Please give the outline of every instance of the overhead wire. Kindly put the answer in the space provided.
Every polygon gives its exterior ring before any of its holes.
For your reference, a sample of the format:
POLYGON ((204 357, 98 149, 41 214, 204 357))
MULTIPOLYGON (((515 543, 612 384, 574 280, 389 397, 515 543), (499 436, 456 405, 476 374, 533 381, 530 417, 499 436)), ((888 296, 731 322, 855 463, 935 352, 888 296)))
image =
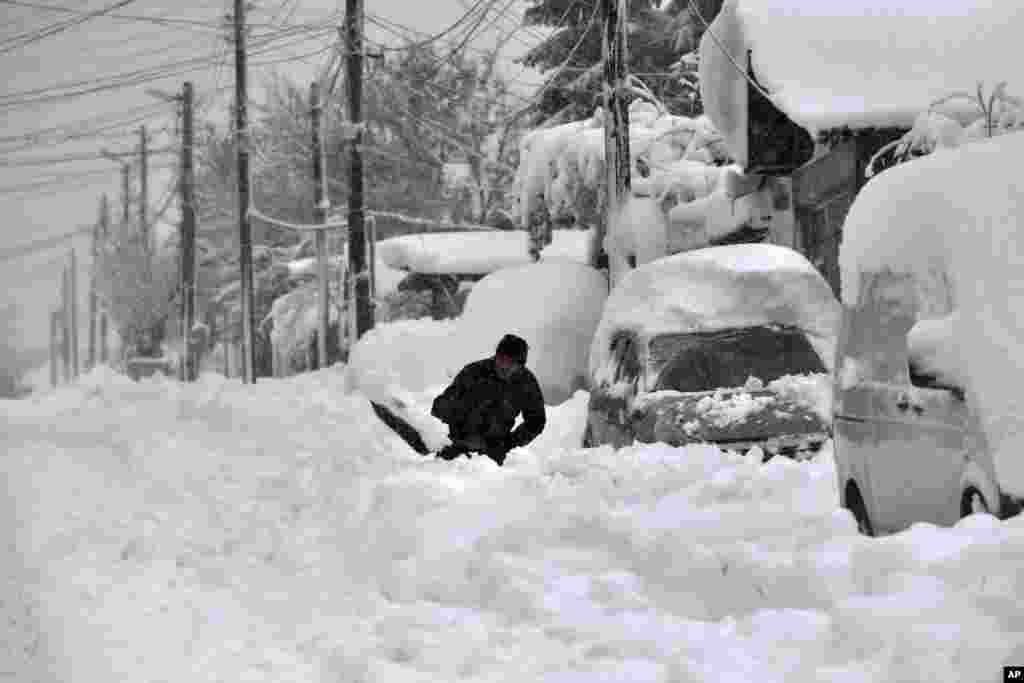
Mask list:
MULTIPOLYGON (((180 26, 184 28, 200 28, 218 31, 223 30, 223 24, 219 22, 178 17, 154 16, 111 12, 104 15, 104 18, 137 22, 152 23, 167 26, 180 26)), ((85 10, 79 10, 47 4, 22 0, 0 0, 0 4, 4 4, 50 11, 75 14, 87 14, 85 10)), ((247 22, 247 26, 268 26, 270 23, 252 22, 247 22)))
MULTIPOLYGON (((87 94, 139 84, 197 70, 214 62, 220 56, 215 53, 125 72, 105 77, 66 82, 49 86, 0 95, 0 108, 9 108, 58 99, 71 98, 87 94)), ((254 56, 268 53, 293 44, 297 44, 334 32, 334 26, 321 26, 316 29, 303 25, 281 30, 258 41, 250 49, 249 54, 254 56), (300 35, 300 40, 281 45, 273 44, 280 40, 294 37, 300 35)))
POLYGON ((132 3, 137 0, 117 0, 116 2, 96 10, 84 13, 76 18, 54 24, 20 34, 0 41, 0 54, 34 43, 57 34, 132 3))
MULTIPOLYGON (((108 155, 100 154, 82 154, 78 155, 70 154, 57 157, 48 157, 13 159, 0 159, 0 168, 12 168, 38 166, 48 166, 87 161, 96 161, 105 159, 109 157, 127 157, 134 156, 134 153, 112 153, 108 155)), ((172 153, 176 150, 169 148, 160 148, 147 151, 151 155, 159 155, 172 153)))

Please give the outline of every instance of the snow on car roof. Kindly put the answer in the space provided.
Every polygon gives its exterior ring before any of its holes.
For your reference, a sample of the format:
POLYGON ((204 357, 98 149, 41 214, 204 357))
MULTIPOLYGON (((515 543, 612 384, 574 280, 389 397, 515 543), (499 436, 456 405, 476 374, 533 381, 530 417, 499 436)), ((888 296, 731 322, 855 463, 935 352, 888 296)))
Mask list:
POLYGON ((646 339, 664 333, 683 333, 771 323, 794 325, 804 330, 827 367, 832 365, 839 314, 839 305, 828 284, 817 270, 800 254, 786 247, 768 244, 740 244, 700 249, 663 258, 643 265, 627 274, 610 294, 591 349, 590 367, 592 374, 605 363, 613 334, 630 329, 646 339))
MULTIPOLYGON (((1018 54, 1020 37, 1024 32, 1024 17, 1019 3, 993 0, 908 0, 894 4, 888 0, 860 0, 846 3, 815 0, 729 0, 712 25, 713 36, 703 38, 702 59, 708 49, 720 53, 713 38, 718 38, 738 62, 749 48, 754 73, 779 109, 811 133, 836 127, 911 126, 916 116, 935 100, 957 91, 974 91, 978 80, 993 85, 1006 79, 1012 85, 1019 69, 1010 55, 1018 54)), ((730 64, 716 55, 702 67, 701 74, 712 88, 725 93, 731 81, 741 77, 730 64)), ((713 114, 712 118, 721 130, 731 129, 713 114)))
POLYGON ((1020 191, 1019 168, 1024 152, 1024 133, 1013 133, 995 138, 971 143, 954 150, 944 150, 888 169, 871 179, 856 198, 844 223, 840 259, 843 300, 849 305, 858 301, 863 275, 884 270, 913 274, 918 281, 931 282, 937 274, 947 280, 957 315, 951 324, 959 355, 963 357, 971 401, 979 411, 990 446, 994 447, 1001 487, 1024 496, 1024 391, 1024 315, 1024 235, 1020 232, 1024 213, 1024 193, 1020 191))
MULTIPOLYGON (((388 267, 419 273, 487 274, 506 267, 524 265, 533 262, 528 251, 528 235, 524 230, 481 232, 441 232, 399 236, 377 242, 377 254, 388 267)), ((542 251, 541 260, 550 261, 587 263, 587 249, 590 232, 581 230, 554 230, 551 244, 542 251)))

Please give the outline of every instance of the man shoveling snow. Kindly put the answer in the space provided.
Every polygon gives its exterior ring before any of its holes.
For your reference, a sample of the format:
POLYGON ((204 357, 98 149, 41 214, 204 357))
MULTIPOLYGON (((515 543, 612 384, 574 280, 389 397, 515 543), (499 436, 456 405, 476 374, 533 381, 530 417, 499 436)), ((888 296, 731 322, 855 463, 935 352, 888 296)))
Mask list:
POLYGON ((494 356, 471 363, 461 370, 447 389, 433 401, 431 414, 448 425, 452 443, 438 452, 438 457, 449 460, 471 452, 483 453, 501 465, 510 449, 531 443, 543 430, 547 421, 542 391, 534 375, 526 366, 528 343, 518 336, 507 334, 499 342, 494 356), (521 414, 524 422, 513 430, 513 424, 521 414))

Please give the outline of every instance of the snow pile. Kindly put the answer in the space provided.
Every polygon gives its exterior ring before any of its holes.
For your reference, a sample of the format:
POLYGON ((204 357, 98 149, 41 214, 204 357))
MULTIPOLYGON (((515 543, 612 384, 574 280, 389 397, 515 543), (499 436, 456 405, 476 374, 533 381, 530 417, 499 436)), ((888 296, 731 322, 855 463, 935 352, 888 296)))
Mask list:
POLYGON ((499 271, 482 279, 472 289, 462 316, 455 320, 437 321, 426 319, 379 324, 354 345, 346 371, 346 390, 360 392, 372 401, 385 406, 415 426, 431 448, 438 449, 447 441, 447 427, 430 415, 431 402, 466 364, 492 355, 501 336, 510 332, 524 337, 530 346, 527 365, 537 378, 548 405, 557 405, 571 398, 577 390, 587 386, 586 353, 600 317, 608 288, 602 275, 587 266, 573 264, 539 263, 499 271))
MULTIPOLYGON (((5 531, 0 546, 0 652, 12 680, 69 681, 211 680, 322 683, 342 681, 717 681, 728 680, 905 682, 995 680, 1002 664, 1020 664, 1024 653, 1024 517, 1004 522, 977 515, 947 530, 922 524, 883 540, 859 537, 850 513, 839 509, 830 449, 806 463, 736 456, 709 446, 575 449, 585 414, 585 393, 551 411, 549 428, 533 445, 514 451, 502 469, 486 458, 448 462, 418 457, 374 417, 365 398, 343 392, 343 373, 330 369, 282 380, 262 379, 254 386, 207 375, 189 386, 163 380, 132 383, 102 372, 34 401, 0 402, 5 531)), ((421 343, 448 343, 441 334, 421 343)))
MULTIPOLYGON (((420 273, 449 274, 487 274, 502 268, 532 263, 528 249, 528 235, 521 231, 494 231, 490 232, 441 232, 399 236, 380 241, 377 246, 377 254, 389 268, 420 273)), ((553 242, 541 252, 541 261, 587 263, 587 247, 591 233, 581 230, 556 230, 553 234, 553 242)))
POLYGON ((797 326, 805 332, 827 368, 832 366, 839 316, 839 306, 829 286, 818 272, 803 256, 785 247, 766 244, 742 244, 701 249, 660 259, 630 272, 612 291, 591 347, 589 367, 593 373, 605 365, 613 334, 622 330, 632 330, 645 338, 668 332, 681 333, 774 323, 797 326))
POLYGON ((600 318, 608 291, 604 275, 586 265, 542 262, 495 272, 479 281, 470 292, 463 314, 459 320, 459 345, 463 360, 467 362, 491 355, 500 338, 506 333, 516 334, 524 338, 530 346, 527 365, 536 376, 544 394, 546 403, 557 404, 566 400, 577 390, 588 386, 586 353, 600 318))
POLYGON ((709 421, 717 427, 722 428, 738 423, 745 422, 750 416, 761 412, 775 401, 774 396, 760 396, 756 397, 749 393, 743 392, 735 392, 726 397, 723 390, 719 389, 712 394, 701 398, 695 406, 697 414, 709 421))
POLYGON ((793 402, 812 411, 821 419, 824 424, 831 424, 833 415, 832 411, 833 389, 832 379, 829 375, 822 373, 808 373, 810 374, 786 375, 768 383, 767 388, 774 392, 782 398, 793 402))
POLYGON ((918 320, 907 333, 908 352, 911 366, 917 373, 932 377, 941 386, 964 388, 969 381, 970 374, 964 366, 963 359, 957 336, 957 312, 941 318, 918 320))
MULTIPOLYGON (((865 0, 855 3, 823 3, 815 0, 728 0, 701 42, 701 92, 709 116, 726 135, 737 162, 746 158, 745 148, 735 146, 745 120, 746 82, 719 47, 720 42, 739 66, 745 69, 748 49, 754 74, 778 109, 812 133, 837 127, 912 126, 919 112, 937 100, 958 91, 973 91, 978 81, 1012 81, 1019 71, 1007 55, 1016 54, 1024 25, 1024 17, 1016 3, 969 0, 953 3, 935 3, 928 0, 911 0, 897 5, 881 0, 865 0)), ((972 105, 962 105, 958 112, 972 111, 972 105)))
POLYGON ((435 451, 447 444, 447 426, 429 414, 433 398, 440 394, 460 368, 458 354, 454 352, 460 338, 457 320, 420 319, 379 324, 369 331, 353 346, 345 372, 345 389, 350 392, 359 392, 370 400, 384 406, 415 427, 428 447, 435 451))
POLYGON ((1017 183, 1019 160, 1024 153, 1024 134, 1015 133, 898 165, 871 179, 854 202, 844 225, 840 259, 843 301, 853 307, 864 294, 864 275, 885 269, 912 274, 917 282, 928 285, 928 294, 921 297, 924 317, 940 318, 951 312, 933 304, 932 282, 947 283, 945 295, 951 297, 956 316, 927 330, 919 327, 913 343, 923 357, 938 359, 940 349, 945 350, 944 368, 954 379, 965 372, 969 401, 979 412, 990 447, 994 449, 999 484, 1005 491, 1024 496, 1024 398, 1018 388, 1024 384, 1022 357, 1024 350, 1024 278, 1021 274, 1024 253, 1019 224, 1024 213, 1024 200, 1017 183))

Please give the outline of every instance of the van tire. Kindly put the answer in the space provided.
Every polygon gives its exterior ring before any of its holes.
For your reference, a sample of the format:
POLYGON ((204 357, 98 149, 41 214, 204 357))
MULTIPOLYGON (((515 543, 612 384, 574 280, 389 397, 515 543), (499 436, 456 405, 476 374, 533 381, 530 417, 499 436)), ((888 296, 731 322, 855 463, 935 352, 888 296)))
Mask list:
POLYGON ((847 484, 844 499, 844 507, 850 511, 854 517, 857 523, 858 531, 865 536, 875 536, 874 530, 867 512, 866 506, 856 484, 852 481, 847 484))
POLYGON ((961 520, 974 513, 972 502, 975 495, 980 499, 985 514, 991 514, 989 505, 981 491, 974 486, 970 486, 964 490, 961 499, 961 520))

